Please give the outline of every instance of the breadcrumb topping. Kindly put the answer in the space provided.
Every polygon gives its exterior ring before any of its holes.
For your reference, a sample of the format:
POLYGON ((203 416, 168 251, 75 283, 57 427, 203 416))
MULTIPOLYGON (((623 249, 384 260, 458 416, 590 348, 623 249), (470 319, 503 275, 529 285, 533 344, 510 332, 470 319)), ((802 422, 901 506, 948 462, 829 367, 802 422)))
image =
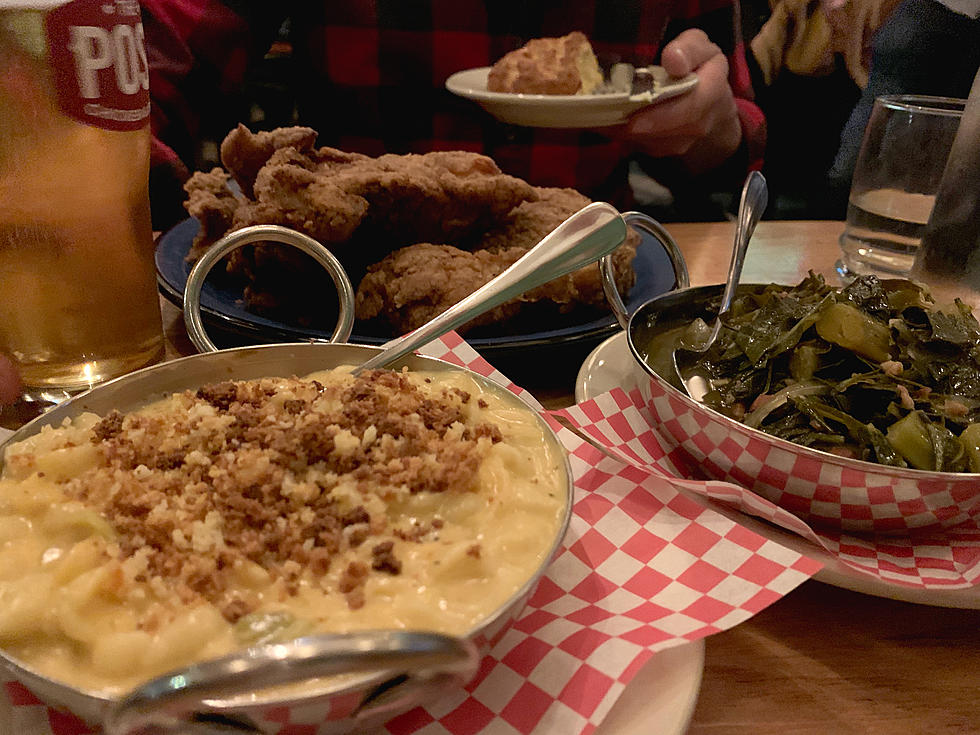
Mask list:
POLYGON ((235 574, 247 562, 259 565, 293 595, 303 574, 322 579, 338 555, 363 546, 363 561, 349 562, 339 575, 339 589, 353 609, 363 604, 363 586, 370 574, 397 575, 401 570, 394 539, 411 544, 429 538, 443 526, 439 518, 395 528, 386 515, 387 503, 413 493, 469 492, 476 489, 477 471, 491 444, 502 439, 497 426, 466 419, 470 395, 458 389, 419 388, 404 373, 371 371, 331 385, 295 378, 221 382, 175 396, 163 409, 127 414, 109 413, 93 429, 92 440, 105 462, 66 483, 65 493, 102 513, 118 534, 107 550, 157 589, 162 582, 185 602, 203 598, 216 605, 231 622, 253 611, 259 603, 236 589, 235 574))

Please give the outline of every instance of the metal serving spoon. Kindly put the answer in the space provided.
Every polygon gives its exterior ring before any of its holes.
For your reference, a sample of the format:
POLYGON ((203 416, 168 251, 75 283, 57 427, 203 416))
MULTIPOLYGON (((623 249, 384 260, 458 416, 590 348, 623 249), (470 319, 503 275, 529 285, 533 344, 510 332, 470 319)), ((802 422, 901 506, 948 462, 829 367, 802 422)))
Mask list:
POLYGON ((385 344, 382 351, 355 369, 354 373, 384 367, 441 335, 467 322, 482 313, 538 286, 594 262, 613 251, 625 240, 627 232, 625 221, 618 211, 609 204, 598 202, 585 207, 567 219, 511 266, 473 293, 414 331, 385 344))
POLYGON ((703 355, 715 343, 721 328, 721 318, 730 308, 739 282, 747 248, 752 234, 768 203, 768 192, 765 177, 760 173, 752 170, 745 181, 741 195, 733 250, 725 287, 717 314, 709 330, 694 344, 676 347, 672 354, 674 368, 680 383, 691 398, 698 402, 703 402, 704 397, 710 389, 710 379, 698 362, 703 355))

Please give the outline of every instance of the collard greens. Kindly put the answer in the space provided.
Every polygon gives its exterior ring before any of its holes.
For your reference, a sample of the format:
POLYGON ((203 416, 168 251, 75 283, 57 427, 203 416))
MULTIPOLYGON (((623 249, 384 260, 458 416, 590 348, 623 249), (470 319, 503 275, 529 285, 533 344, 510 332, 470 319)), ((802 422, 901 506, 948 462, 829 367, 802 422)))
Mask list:
POLYGON ((724 319, 719 339, 700 361, 700 368, 711 376, 711 389, 704 403, 725 414, 783 439, 843 455, 894 466, 958 472, 980 472, 980 326, 969 308, 960 301, 940 311, 922 288, 907 280, 880 280, 874 276, 860 277, 842 290, 829 287, 821 276, 812 273, 796 287, 773 285, 757 292, 740 294, 724 319))

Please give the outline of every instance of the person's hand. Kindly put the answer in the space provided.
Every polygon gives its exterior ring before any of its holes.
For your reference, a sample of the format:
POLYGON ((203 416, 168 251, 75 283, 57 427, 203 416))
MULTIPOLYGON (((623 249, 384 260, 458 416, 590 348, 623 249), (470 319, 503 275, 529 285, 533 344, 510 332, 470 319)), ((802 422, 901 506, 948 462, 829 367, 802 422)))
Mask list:
POLYGON ((632 115, 628 122, 611 133, 612 137, 631 143, 639 150, 654 157, 679 157, 691 173, 697 174, 720 165, 736 151, 741 141, 742 131, 733 94, 728 81, 729 62, 718 46, 700 29, 687 29, 663 48, 661 64, 672 77, 682 77, 693 71, 700 79, 692 91, 669 100, 643 108, 632 115))
POLYGON ((22 392, 22 385, 18 374, 12 362, 5 355, 0 354, 0 405, 9 405, 15 403, 19 398, 22 392))

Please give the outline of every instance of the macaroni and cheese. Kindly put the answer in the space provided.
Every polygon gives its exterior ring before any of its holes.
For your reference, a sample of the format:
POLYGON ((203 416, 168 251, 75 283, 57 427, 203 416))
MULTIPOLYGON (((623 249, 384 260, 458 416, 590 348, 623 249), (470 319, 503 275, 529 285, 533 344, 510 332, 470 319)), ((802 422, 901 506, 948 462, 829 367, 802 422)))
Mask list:
POLYGON ((319 632, 390 628, 465 634, 505 603, 541 566, 559 531, 568 498, 563 457, 529 409, 483 387, 462 371, 407 372, 371 371, 355 377, 343 367, 302 378, 276 378, 220 383, 178 394, 132 413, 86 414, 7 448, 0 485, 0 647, 38 672, 85 690, 117 694, 161 673, 246 646, 319 632))

